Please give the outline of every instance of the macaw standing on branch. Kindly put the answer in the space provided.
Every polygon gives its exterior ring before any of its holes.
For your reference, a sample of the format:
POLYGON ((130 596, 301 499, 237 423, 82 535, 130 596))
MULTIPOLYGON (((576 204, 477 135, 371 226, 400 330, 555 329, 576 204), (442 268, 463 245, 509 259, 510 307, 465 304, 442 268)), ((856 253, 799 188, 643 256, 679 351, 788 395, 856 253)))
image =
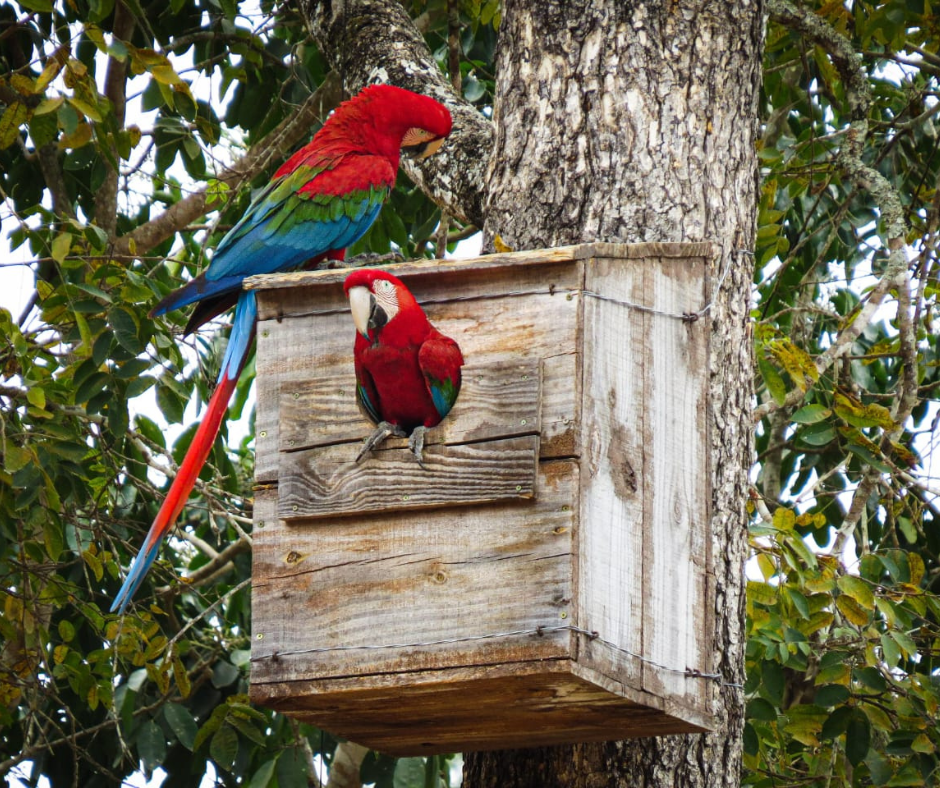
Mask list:
POLYGON ((153 317, 195 302, 197 306, 185 329, 187 334, 233 305, 236 309, 229 341, 215 389, 203 419, 165 499, 111 609, 122 613, 152 564, 162 540, 179 515, 208 456, 252 344, 257 313, 255 294, 241 290, 245 277, 294 269, 313 259, 342 258, 346 247, 361 238, 372 224, 395 183, 402 149, 425 158, 436 151, 453 128, 450 112, 434 99, 386 84, 367 87, 336 110, 308 145, 298 151, 276 172, 270 184, 254 200, 242 218, 222 239, 208 268, 183 287, 164 298, 151 313, 153 317))
POLYGON ((397 277, 379 270, 359 269, 348 275, 344 283, 357 333, 354 348, 355 372, 359 405, 377 426, 356 459, 357 462, 391 435, 409 438, 409 446, 422 467, 426 430, 435 426, 449 413, 459 395, 463 357, 456 342, 440 333, 430 322, 410 291, 397 277))

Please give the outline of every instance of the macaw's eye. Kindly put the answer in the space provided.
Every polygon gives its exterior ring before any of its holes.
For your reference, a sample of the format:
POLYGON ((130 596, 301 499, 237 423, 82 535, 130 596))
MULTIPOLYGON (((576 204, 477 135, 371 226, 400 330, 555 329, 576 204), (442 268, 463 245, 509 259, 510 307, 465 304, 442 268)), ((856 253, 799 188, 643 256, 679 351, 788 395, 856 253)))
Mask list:
POLYGON ((387 292, 394 288, 393 287, 392 283, 386 280, 376 280, 375 285, 375 290, 378 292, 387 292))
POLYGON ((415 156, 420 160, 427 158, 438 150, 441 146, 443 142, 443 138, 437 136, 432 133, 420 128, 413 127, 406 132, 402 140, 402 149, 407 153, 415 156))

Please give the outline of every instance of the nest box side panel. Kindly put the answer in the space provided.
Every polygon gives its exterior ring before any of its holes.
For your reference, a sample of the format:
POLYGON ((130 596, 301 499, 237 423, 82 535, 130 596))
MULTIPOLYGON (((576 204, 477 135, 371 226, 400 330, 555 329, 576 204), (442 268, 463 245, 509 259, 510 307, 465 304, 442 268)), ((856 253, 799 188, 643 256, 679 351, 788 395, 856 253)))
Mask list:
MULTIPOLYGON (((614 302, 583 295, 584 325, 583 435, 584 441, 578 593, 578 625, 599 635, 599 640, 580 639, 580 662, 610 676, 616 676, 634 688, 642 688, 642 663, 633 655, 642 655, 643 639, 643 459, 649 436, 644 434, 645 366, 650 327, 645 313, 629 311, 614 302), (605 642, 618 645, 624 652, 608 646, 605 642)), ((646 297, 644 277, 634 271, 643 261, 595 260, 587 261, 586 288, 602 296, 638 302, 646 297)))
POLYGON ((677 244, 671 253, 636 259, 599 258, 586 264, 586 289, 614 301, 585 297, 585 384, 584 426, 587 462, 583 479, 581 561, 578 581, 580 626, 599 633, 599 640, 582 639, 579 663, 616 679, 621 677, 656 699, 665 712, 698 724, 707 717, 712 689, 708 680, 684 676, 687 667, 708 672, 712 669, 708 605, 709 541, 707 537, 710 494, 707 460, 707 319, 691 323, 628 306, 634 304, 676 314, 698 311, 706 302, 706 267, 701 252, 689 258, 677 244))
POLYGON ((536 501, 462 508, 392 512, 382 515, 319 520, 292 526, 276 518, 276 490, 258 490, 255 501, 255 537, 253 555, 253 686, 358 675, 366 685, 375 674, 401 672, 404 685, 409 671, 460 666, 558 659, 570 656, 570 633, 565 631, 536 635, 533 631, 553 622, 564 623, 571 615, 571 555, 579 474, 576 462, 541 463, 536 501))
MULTIPOLYGON (((644 665, 644 690, 697 709, 710 709, 715 682, 700 678, 691 678, 679 673, 687 668, 709 673, 714 671, 713 630, 709 590, 711 540, 709 535, 711 494, 708 433, 708 317, 691 322, 654 315, 653 345, 647 368, 649 404, 645 429, 653 436, 655 451, 645 457, 644 514, 644 622, 656 622, 655 626, 644 628, 644 654, 651 662, 644 665)), ((698 312, 707 302, 707 260, 702 257, 662 258, 644 269, 653 308, 676 313, 698 312)))

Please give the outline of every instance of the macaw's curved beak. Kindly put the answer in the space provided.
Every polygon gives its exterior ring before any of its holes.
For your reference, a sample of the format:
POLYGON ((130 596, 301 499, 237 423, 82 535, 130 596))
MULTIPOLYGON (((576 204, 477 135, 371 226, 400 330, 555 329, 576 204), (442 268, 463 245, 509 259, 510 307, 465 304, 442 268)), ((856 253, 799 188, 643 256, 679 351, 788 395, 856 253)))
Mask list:
POLYGON ((444 141, 444 137, 438 137, 430 140, 411 145, 405 145, 402 149, 405 153, 412 156, 420 161, 428 158, 435 153, 440 148, 444 141))
POLYGON ((350 289, 348 293, 353 320, 357 331, 368 340, 370 331, 379 331, 388 321, 388 316, 386 312, 378 303, 369 289, 363 286, 358 286, 350 289))

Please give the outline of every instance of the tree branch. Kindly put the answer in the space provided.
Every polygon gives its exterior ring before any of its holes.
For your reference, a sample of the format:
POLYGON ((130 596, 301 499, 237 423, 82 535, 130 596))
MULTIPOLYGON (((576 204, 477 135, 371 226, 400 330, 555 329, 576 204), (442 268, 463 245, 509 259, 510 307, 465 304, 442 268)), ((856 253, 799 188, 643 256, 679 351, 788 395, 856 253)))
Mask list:
MULTIPOLYGON (((879 172, 864 162, 862 156, 869 127, 868 118, 872 101, 870 85, 862 67, 862 60, 848 39, 809 9, 795 6, 787 0, 768 0, 768 10, 777 21, 820 45, 828 53, 844 85, 852 119, 844 138, 844 142, 836 158, 836 163, 856 185, 868 191, 876 203, 884 220, 884 234, 888 256, 884 273, 865 304, 850 324, 844 327, 831 346, 816 358, 815 365, 820 376, 830 368, 834 362, 850 351, 854 343, 869 324, 890 288, 898 286, 906 279, 908 263, 904 250, 906 224, 901 197, 892 184, 879 172)), ((754 420, 758 421, 781 407, 792 407, 803 399, 806 392, 797 388, 790 391, 781 406, 775 401, 766 402, 754 410, 754 420)))
MULTIPOLYGON (((339 77, 330 73, 318 88, 303 104, 294 115, 284 121, 217 179, 235 189, 262 172, 274 161, 286 158, 296 145, 310 135, 311 128, 319 124, 327 113, 340 103, 341 97, 339 77)), ((177 202, 160 215, 118 239, 113 254, 116 259, 127 259, 144 254, 207 212, 207 186, 177 202)))
POLYGON ((454 117, 454 131, 438 154, 421 163, 405 160, 403 166, 409 176, 445 211, 463 221, 482 227, 485 215, 484 198, 485 174, 493 139, 492 124, 474 107, 456 95, 435 61, 425 42, 399 0, 347 0, 340 2, 325 0, 296 0, 321 51, 343 78, 345 89, 354 93, 370 82, 387 82, 431 96, 447 106, 454 117))
MULTIPOLYGON (((119 177, 119 155, 115 145, 110 145, 111 151, 114 158, 114 167, 105 156, 102 160, 106 168, 105 178, 95 197, 95 221, 111 238, 115 234, 117 222, 117 200, 119 177)), ((126 115, 126 85, 129 60, 120 60, 112 55, 108 59, 104 90, 104 95, 111 101, 115 123, 118 129, 123 129, 126 115)), ((122 1, 118 0, 114 10, 113 36, 117 40, 130 40, 135 26, 135 18, 122 1)))

